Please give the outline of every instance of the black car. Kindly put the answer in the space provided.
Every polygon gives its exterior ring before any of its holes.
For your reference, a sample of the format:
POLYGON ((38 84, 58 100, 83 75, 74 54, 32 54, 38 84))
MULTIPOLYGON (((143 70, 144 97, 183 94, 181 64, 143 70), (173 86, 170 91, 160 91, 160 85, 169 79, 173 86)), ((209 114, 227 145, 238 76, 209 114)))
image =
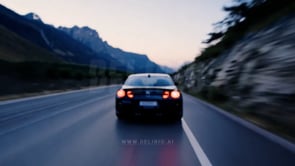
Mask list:
POLYGON ((169 119, 180 120, 183 114, 183 104, 182 95, 175 85, 172 79, 168 74, 147 73, 145 74, 133 74, 129 76, 122 87, 117 91, 116 98, 116 114, 119 119, 124 119, 124 118, 141 116, 144 117, 168 117, 169 119))

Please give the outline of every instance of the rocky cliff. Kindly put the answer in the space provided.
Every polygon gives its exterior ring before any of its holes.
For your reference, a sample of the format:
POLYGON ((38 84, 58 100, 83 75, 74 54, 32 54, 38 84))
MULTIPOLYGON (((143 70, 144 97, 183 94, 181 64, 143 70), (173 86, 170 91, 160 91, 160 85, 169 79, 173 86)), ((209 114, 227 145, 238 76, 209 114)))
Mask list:
POLYGON ((231 104, 244 110, 251 111, 279 119, 290 122, 295 126, 295 61, 295 16, 290 16, 279 21, 258 32, 253 33, 249 33, 239 41, 230 49, 225 51, 217 57, 202 61, 198 60, 187 66, 174 75, 175 81, 179 83, 183 90, 193 93, 199 93, 202 95, 214 97, 231 104))

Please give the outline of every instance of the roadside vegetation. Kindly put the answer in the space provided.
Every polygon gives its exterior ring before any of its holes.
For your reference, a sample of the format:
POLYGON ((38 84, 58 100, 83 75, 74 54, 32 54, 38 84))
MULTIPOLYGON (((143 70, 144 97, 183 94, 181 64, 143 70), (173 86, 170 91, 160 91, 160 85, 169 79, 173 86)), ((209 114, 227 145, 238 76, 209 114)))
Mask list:
POLYGON ((33 62, 9 62, 1 60, 0 63, 0 76, 1 80, 0 85, 0 100, 7 99, 22 97, 26 96, 35 95, 42 93, 50 93, 50 91, 59 91, 77 89, 95 86, 104 85, 117 84, 121 84, 126 77, 127 77, 128 73, 124 72, 107 69, 101 69, 96 67, 92 67, 87 65, 82 65, 59 63, 33 62))
POLYGON ((295 1, 287 0, 251 0, 253 1, 245 0, 234 0, 234 5, 227 7, 223 7, 223 10, 228 13, 228 16, 223 20, 214 24, 215 28, 215 31, 208 34, 209 38, 202 43, 211 44, 206 49, 204 49, 200 56, 196 57, 195 61, 200 61, 208 59, 213 58, 220 55, 224 51, 230 48, 238 41, 247 34, 250 34, 259 31, 275 22, 280 19, 287 16, 294 17, 295 11, 295 1), (217 42, 215 45, 211 43, 217 42))

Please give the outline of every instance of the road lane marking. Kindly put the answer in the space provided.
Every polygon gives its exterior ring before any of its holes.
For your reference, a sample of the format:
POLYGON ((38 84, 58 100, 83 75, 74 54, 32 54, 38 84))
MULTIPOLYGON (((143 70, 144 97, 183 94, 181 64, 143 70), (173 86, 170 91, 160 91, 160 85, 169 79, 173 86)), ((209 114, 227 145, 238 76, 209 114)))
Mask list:
POLYGON ((195 154, 202 166, 212 166, 212 165, 208 158, 201 147, 197 140, 194 136, 192 132, 188 126, 184 119, 182 119, 182 125, 184 130, 195 153, 195 154))
POLYGON ((84 92, 103 89, 106 88, 110 88, 118 86, 118 87, 121 85, 106 85, 104 86, 92 87, 83 89, 73 90, 64 92, 60 92, 48 94, 34 96, 21 98, 17 99, 7 100, 4 101, 0 101, 0 106, 2 105, 11 104, 19 102, 22 102, 30 100, 46 98, 46 97, 50 97, 64 95, 76 93, 84 92))
POLYGON ((187 98, 188 98, 194 103, 200 105, 208 106, 209 107, 216 112, 226 117, 230 120, 248 129, 273 142, 278 144, 286 149, 287 149, 292 152, 295 153, 295 144, 291 143, 291 142, 276 135, 248 121, 232 114, 214 105, 202 100, 192 96, 185 94, 187 98))
POLYGON ((114 96, 113 94, 108 94, 108 95, 97 97, 99 98, 93 98, 83 102, 84 103, 80 103, 73 105, 69 107, 63 108, 61 111, 53 112, 44 116, 40 117, 40 116, 37 118, 22 124, 18 126, 14 127, 1 131, 0 132, 0 136, 20 129, 39 122, 45 120, 59 115, 73 110, 88 104, 90 104, 94 102, 98 102, 98 100, 101 100, 114 96))

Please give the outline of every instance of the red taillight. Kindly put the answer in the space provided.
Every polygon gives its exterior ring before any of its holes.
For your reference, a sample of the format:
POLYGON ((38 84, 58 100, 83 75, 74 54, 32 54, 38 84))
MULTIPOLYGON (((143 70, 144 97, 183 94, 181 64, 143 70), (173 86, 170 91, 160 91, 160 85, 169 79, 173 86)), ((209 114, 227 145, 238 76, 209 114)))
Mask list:
POLYGON ((177 90, 175 90, 171 92, 171 98, 176 99, 180 98, 181 95, 179 91, 177 90))
POLYGON ((122 98, 125 97, 126 94, 124 90, 121 89, 117 91, 117 96, 118 98, 122 98))
POLYGON ((133 98, 134 96, 133 92, 131 91, 127 91, 127 95, 129 98, 133 98))
POLYGON ((164 99, 168 99, 169 97, 170 92, 168 91, 164 91, 162 97, 164 99))
POLYGON ((178 90, 174 90, 172 91, 164 91, 162 97, 164 99, 168 99, 170 97, 173 99, 179 99, 181 95, 181 94, 178 90))

